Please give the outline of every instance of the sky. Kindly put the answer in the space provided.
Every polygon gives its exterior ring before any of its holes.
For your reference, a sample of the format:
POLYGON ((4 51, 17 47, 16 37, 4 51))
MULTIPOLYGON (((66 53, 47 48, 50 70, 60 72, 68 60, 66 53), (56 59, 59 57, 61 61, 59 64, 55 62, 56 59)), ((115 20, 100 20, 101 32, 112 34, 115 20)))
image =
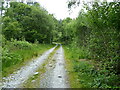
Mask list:
POLYGON ((72 11, 70 12, 67 6, 67 1, 69 0, 35 0, 39 2, 41 6, 45 8, 49 13, 54 15, 58 20, 63 19, 65 19, 67 17, 76 18, 78 15, 78 13, 80 9, 80 7, 73 10, 75 11, 73 13, 72 11))
MULTIPOLYGON (((73 10, 69 11, 68 7, 67 6, 67 1, 69 0, 35 0, 40 3, 40 5, 46 9, 49 13, 54 15, 58 20, 63 19, 67 18, 65 17, 76 18, 78 16, 79 12, 82 7, 83 3, 82 5, 83 0, 81 0, 81 2, 79 6, 80 7, 78 7, 73 10)), ((89 2, 93 0, 84 0, 85 2, 89 2)), ((109 1, 113 1, 111 0, 106 0, 109 1)))
MULTIPOLYGON (((80 0, 80 4, 79 7, 73 8, 70 12, 67 5, 67 1, 69 0, 23 0, 24 1, 35 1, 39 2, 41 6, 45 8, 49 13, 54 15, 56 19, 57 17, 58 20, 68 18, 66 17, 75 18, 79 15, 79 12, 83 6, 83 1, 86 2, 90 2, 95 0, 80 0)), ((112 0, 106 0, 109 1, 114 1, 112 0)), ((21 1, 21 0, 17 0, 17 1, 21 1)), ((101 0, 99 1, 103 1, 105 0, 101 0)))

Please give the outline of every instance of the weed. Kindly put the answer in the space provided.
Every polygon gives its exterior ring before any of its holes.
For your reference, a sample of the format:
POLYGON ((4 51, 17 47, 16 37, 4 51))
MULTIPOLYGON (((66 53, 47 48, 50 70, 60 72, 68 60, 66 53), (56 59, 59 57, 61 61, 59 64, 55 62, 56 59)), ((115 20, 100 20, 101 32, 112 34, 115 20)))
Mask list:
POLYGON ((93 60, 89 60, 89 55, 88 55, 86 50, 83 50, 83 47, 80 51, 80 49, 75 49, 74 47, 70 48, 69 46, 64 46, 66 58, 67 65, 67 69, 72 73, 69 73, 69 78, 70 76, 69 80, 70 80, 71 87, 78 88, 76 87, 87 88, 116 88, 120 87, 119 85, 120 81, 119 80, 120 78, 115 73, 110 71, 109 69, 107 70, 102 63, 103 62, 96 62, 93 60), (72 80, 71 78, 72 76, 72 80), (76 83, 74 83, 75 81, 76 83), (77 87, 76 85, 77 84, 77 87))
POLYGON ((26 41, 18 41, 14 40, 10 42, 9 41, 7 42, 6 43, 2 48, 2 70, 3 76, 7 76, 8 75, 19 68, 21 66, 25 63, 30 62, 27 60, 32 60, 30 59, 36 57, 41 54, 46 50, 52 47, 52 45, 38 44, 33 44, 26 41))

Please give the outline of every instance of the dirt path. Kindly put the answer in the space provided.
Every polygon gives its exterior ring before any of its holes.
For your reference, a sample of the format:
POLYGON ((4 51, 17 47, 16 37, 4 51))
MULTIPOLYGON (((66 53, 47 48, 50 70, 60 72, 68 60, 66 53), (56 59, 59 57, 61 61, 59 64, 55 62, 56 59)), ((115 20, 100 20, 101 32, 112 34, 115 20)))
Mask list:
POLYGON ((51 60, 47 66, 47 70, 46 73, 43 74, 42 76, 43 76, 40 82, 40 88, 69 88, 69 85, 67 80, 67 76, 65 68, 64 53, 62 46, 60 46, 60 47, 56 52, 53 57, 52 62, 51 60))
POLYGON ((3 77, 3 86, 1 87, 8 88, 16 88, 20 87, 21 84, 25 82, 28 78, 34 74, 36 70, 41 66, 39 65, 42 65, 45 60, 56 47, 57 46, 53 47, 53 48, 49 50, 44 53, 43 54, 43 55, 39 57, 31 62, 30 62, 25 66, 21 68, 21 69, 16 72, 15 72, 8 77, 4 78, 6 77, 3 77))

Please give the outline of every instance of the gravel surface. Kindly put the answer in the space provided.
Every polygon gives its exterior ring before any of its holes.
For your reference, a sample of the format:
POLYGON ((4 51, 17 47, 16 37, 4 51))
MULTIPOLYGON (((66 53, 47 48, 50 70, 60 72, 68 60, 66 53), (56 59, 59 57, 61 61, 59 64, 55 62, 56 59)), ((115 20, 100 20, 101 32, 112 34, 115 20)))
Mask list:
POLYGON ((12 74, 8 77, 3 77, 3 83, 2 87, 7 88, 20 88, 22 84, 23 83, 31 76, 35 74, 36 74, 36 70, 41 66, 39 65, 42 65, 45 60, 56 47, 57 46, 54 47, 51 49, 42 54, 41 56, 34 60, 30 62, 25 66, 21 68, 19 68, 21 69, 17 71, 12 74))
POLYGON ((40 82, 40 88, 69 88, 69 85, 67 79, 67 74, 65 68, 64 53, 62 46, 60 46, 60 47, 56 52, 53 57, 52 61, 55 61, 52 63, 48 64, 47 68, 46 73, 44 73, 40 82))

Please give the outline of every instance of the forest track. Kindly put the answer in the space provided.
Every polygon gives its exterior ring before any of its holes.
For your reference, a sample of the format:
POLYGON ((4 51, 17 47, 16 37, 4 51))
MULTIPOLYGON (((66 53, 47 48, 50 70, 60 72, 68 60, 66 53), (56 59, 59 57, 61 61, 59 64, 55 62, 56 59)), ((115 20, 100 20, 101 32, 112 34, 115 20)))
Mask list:
POLYGON ((25 66, 21 67, 20 70, 19 70, 15 72, 9 76, 7 77, 3 77, 3 83, 1 84, 3 84, 2 87, 3 88, 20 88, 22 84, 23 83, 30 77, 35 73, 35 72, 43 63, 53 51, 57 46, 56 44, 56 46, 50 49, 41 55, 41 56, 34 60, 30 62, 25 66))
POLYGON ((40 82, 40 88, 69 88, 69 84, 67 78, 67 74, 65 68, 64 53, 62 46, 60 46, 60 47, 56 52, 51 60, 49 60, 49 64, 46 65, 46 72, 42 75, 40 76, 42 76, 40 82))

